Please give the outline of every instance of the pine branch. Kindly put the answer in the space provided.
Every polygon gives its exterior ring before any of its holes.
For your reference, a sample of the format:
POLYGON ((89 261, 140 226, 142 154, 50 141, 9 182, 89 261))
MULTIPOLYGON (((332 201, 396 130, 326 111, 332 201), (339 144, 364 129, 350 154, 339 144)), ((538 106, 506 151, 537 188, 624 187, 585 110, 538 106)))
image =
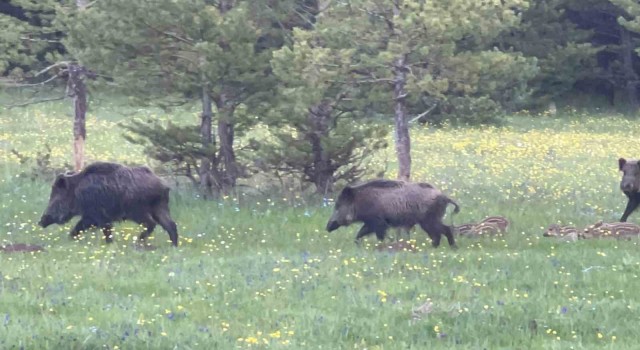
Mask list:
POLYGON ((421 119, 427 115, 435 109, 438 104, 437 101, 435 104, 430 107, 425 111, 421 113, 415 117, 410 120, 409 123, 412 123, 421 119))
POLYGON ((63 62, 58 62, 54 64, 47 67, 35 74, 35 77, 37 77, 45 73, 54 68, 61 67, 69 68, 67 67, 72 63, 68 61, 61 61, 63 62))

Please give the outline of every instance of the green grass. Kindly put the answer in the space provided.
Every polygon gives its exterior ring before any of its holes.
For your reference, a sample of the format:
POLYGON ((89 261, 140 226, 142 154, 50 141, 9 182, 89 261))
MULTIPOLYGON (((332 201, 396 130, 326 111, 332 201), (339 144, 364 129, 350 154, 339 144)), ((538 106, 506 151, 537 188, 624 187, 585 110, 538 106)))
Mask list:
MULTIPOLYGON (((153 234, 154 251, 136 251, 131 245, 140 230, 130 223, 117 224, 114 244, 105 245, 99 232, 84 234, 79 242, 68 239, 70 225, 41 229, 35 225, 47 203, 50 184, 17 176, 26 170, 9 151, 13 148, 32 157, 47 144, 52 146, 55 165, 70 162, 71 119, 64 103, 0 111, 0 243, 31 243, 46 246, 46 253, 0 253, 0 348, 5 349, 171 349, 287 348, 292 349, 422 349, 430 348, 504 349, 635 349, 640 332, 637 327, 640 296, 638 241, 591 240, 566 243, 540 237, 544 227, 555 222, 584 226, 600 219, 616 221, 626 202, 618 187, 617 157, 634 157, 640 125, 619 116, 586 116, 575 113, 561 118, 513 116, 503 128, 413 129, 414 179, 432 182, 460 202, 463 211, 452 219, 458 224, 492 215, 505 215, 513 222, 506 237, 458 240, 461 249, 454 251, 445 244, 434 250, 421 230, 412 233, 420 252, 391 254, 375 252, 373 236, 360 249, 353 244, 356 225, 328 234, 323 230, 332 209, 315 201, 276 196, 268 199, 201 201, 186 190, 172 191, 171 208, 181 234, 179 248, 171 249, 166 232, 159 228, 153 234), (411 310, 430 301, 433 311, 414 321, 411 310)), ((103 100, 88 117, 89 158, 148 163, 139 147, 124 143, 116 123, 129 117, 169 117, 150 110, 134 111, 103 100)), ((376 156, 368 166, 382 167, 386 159, 393 159, 392 150, 376 156)), ((196 118, 195 112, 184 112, 180 118, 196 118)), ((639 212, 630 221, 640 222, 639 212)))

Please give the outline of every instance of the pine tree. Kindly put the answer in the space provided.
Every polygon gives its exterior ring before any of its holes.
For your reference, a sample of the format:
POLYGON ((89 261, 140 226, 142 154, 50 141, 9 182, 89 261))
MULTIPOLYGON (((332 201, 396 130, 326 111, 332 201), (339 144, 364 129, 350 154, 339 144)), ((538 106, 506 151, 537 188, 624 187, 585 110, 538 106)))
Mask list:
POLYGON ((593 47, 589 41, 590 32, 579 28, 569 20, 566 11, 568 5, 567 0, 536 0, 531 2, 530 6, 522 12, 522 23, 517 27, 506 31, 497 38, 497 45, 503 50, 512 50, 537 59, 540 70, 536 76, 529 84, 532 93, 526 101, 520 101, 527 105, 536 106, 546 106, 556 97, 573 89, 575 82, 588 77, 593 74, 595 67, 595 55, 599 49, 593 47))
POLYGON ((638 98, 638 86, 640 82, 640 77, 636 69, 638 58, 636 50, 639 46, 638 35, 634 31, 637 27, 633 24, 635 16, 634 12, 637 6, 634 2, 621 0, 567 0, 567 7, 571 14, 571 20, 581 28, 591 31, 590 41, 598 51, 597 56, 598 66, 591 79, 577 83, 582 88, 590 87, 597 92, 605 92, 612 106, 622 101, 625 108, 635 113, 640 106, 638 98), (618 92, 622 92, 622 98, 618 98, 618 92))
MULTIPOLYGON (((179 1, 165 0, 133 2, 126 0, 116 0, 107 2, 97 2, 79 17, 70 35, 70 46, 83 61, 96 67, 111 76, 123 92, 135 97, 140 101, 154 101, 163 105, 184 103, 197 97, 203 107, 199 131, 203 149, 215 148, 217 153, 201 158, 198 177, 204 192, 219 191, 229 193, 243 174, 242 165, 237 161, 234 145, 236 134, 256 120, 237 110, 261 106, 270 90, 269 63, 272 48, 258 45, 264 28, 270 22, 263 19, 264 7, 250 1, 179 1), (215 130, 213 124, 214 112, 216 121, 215 130)), ((157 147, 163 146, 150 139, 157 147)))
POLYGON ((80 171, 84 166, 84 152, 86 136, 87 88, 84 80, 94 77, 93 73, 77 62, 68 52, 64 42, 64 38, 75 13, 82 11, 88 6, 88 0, 76 0, 72 2, 49 0, 38 1, 20 0, 12 0, 11 4, 23 12, 25 17, 4 15, 0 16, 0 23, 7 24, 9 30, 0 35, 0 49, 4 48, 4 54, 0 54, 0 72, 4 71, 10 77, 6 82, 8 86, 17 87, 41 88, 45 85, 55 83, 60 77, 66 81, 65 93, 56 98, 39 98, 13 106, 18 106, 63 99, 70 96, 74 105, 73 145, 74 171, 80 171))
POLYGON ((281 130, 274 129, 274 134, 279 142, 265 147, 265 157, 271 168, 287 173, 301 175, 303 180, 311 182, 315 185, 316 193, 325 194, 332 191, 334 182, 339 181, 353 182, 366 173, 364 166, 365 160, 377 150, 386 146, 384 139, 387 128, 380 124, 363 123, 359 107, 352 100, 360 98, 361 92, 353 81, 343 79, 350 74, 351 66, 350 58, 354 55, 354 49, 322 47, 321 34, 313 30, 295 29, 293 44, 276 51, 272 60, 273 71, 279 82, 278 102, 271 113, 271 125, 281 126, 281 130))
MULTIPOLYGON (((326 20, 323 30, 329 44, 355 48, 352 63, 352 72, 359 75, 359 83, 371 85, 371 95, 387 103, 374 102, 378 111, 394 115, 396 152, 399 166, 398 179, 409 179, 411 170, 409 127, 409 111, 426 101, 440 105, 441 110, 451 114, 471 113, 480 108, 485 110, 497 108, 501 100, 521 92, 528 80, 536 74, 537 68, 534 60, 520 54, 487 47, 504 31, 520 24, 519 14, 529 3, 523 0, 506 0, 499 2, 482 2, 474 0, 436 0, 427 2, 416 0, 353 0, 333 3, 322 20, 326 20)), ((424 117, 430 109, 418 114, 416 118, 424 117)))
POLYGON ((55 72, 46 72, 40 75, 39 80, 32 80, 39 71, 57 62, 62 60, 65 49, 61 42, 64 33, 63 29, 56 20, 60 6, 56 0, 31 1, 27 0, 9 0, 8 5, 14 12, 0 14, 0 25, 3 29, 0 33, 0 76, 7 76, 15 84, 24 80, 34 81, 44 81, 55 76, 55 72))
POLYGON ((640 41, 638 37, 640 33, 640 5, 637 1, 627 0, 610 0, 612 4, 618 7, 622 12, 617 18, 620 25, 620 52, 622 67, 625 80, 625 88, 628 101, 633 112, 636 112, 640 106, 638 99, 638 88, 640 85, 640 76, 637 71, 636 67, 640 50, 640 41))

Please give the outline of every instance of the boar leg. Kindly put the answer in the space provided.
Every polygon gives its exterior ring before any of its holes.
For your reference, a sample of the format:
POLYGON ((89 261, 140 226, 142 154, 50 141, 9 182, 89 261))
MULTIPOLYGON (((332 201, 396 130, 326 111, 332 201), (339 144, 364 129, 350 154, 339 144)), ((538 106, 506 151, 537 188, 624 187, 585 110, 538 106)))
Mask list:
POLYGON ((369 222, 368 223, 376 234, 376 236, 379 241, 383 241, 385 239, 386 233, 387 230, 389 226, 386 220, 373 220, 369 222))
POLYGON ((451 247, 456 247, 455 241, 450 227, 445 225, 440 222, 432 221, 431 220, 420 223, 421 228, 431 237, 432 241, 432 245, 434 248, 439 246, 442 235, 443 233, 447 238, 448 242, 451 247))
POLYGON ((84 217, 83 216, 74 227, 71 231, 70 234, 71 238, 75 238, 83 231, 85 231, 93 226, 95 226, 92 222, 84 217))
POLYGON ((376 220, 367 220, 361 228, 358 233, 356 237, 355 242, 359 245, 361 238, 365 236, 375 232, 377 237, 380 241, 384 240, 388 226, 384 220, 374 219, 376 220))
POLYGON ((153 219, 159 223, 168 233, 173 246, 178 246, 178 235, 177 226, 175 222, 171 219, 169 209, 166 204, 162 204, 156 207, 152 215, 153 219))
POLYGON ((156 222, 150 214, 146 214, 144 218, 140 220, 139 224, 143 224, 146 228, 139 236, 139 242, 142 243, 149 237, 154 230, 156 226, 156 222))
POLYGON ((452 227, 446 225, 442 225, 444 229, 444 233, 447 238, 448 244, 449 242, 450 247, 455 248, 457 248, 457 246, 454 239, 452 227))
POLYGON ((102 226, 103 235, 104 235, 106 243, 112 243, 113 239, 112 228, 113 228, 111 224, 110 223, 102 226))
POLYGON ((628 202, 624 212, 620 220, 620 222, 626 222, 627 219, 630 214, 637 208, 640 203, 639 198, 639 194, 637 193, 624 193, 626 194, 628 198, 628 202))
POLYGON ((362 237, 363 237, 370 234, 374 232, 374 230, 369 224, 365 223, 360 229, 357 234, 355 240, 355 242, 358 246, 360 244, 362 237))
POLYGON ((440 245, 441 236, 441 232, 430 222, 421 222, 420 225, 421 227, 428 235, 431 238, 433 247, 436 248, 440 245))

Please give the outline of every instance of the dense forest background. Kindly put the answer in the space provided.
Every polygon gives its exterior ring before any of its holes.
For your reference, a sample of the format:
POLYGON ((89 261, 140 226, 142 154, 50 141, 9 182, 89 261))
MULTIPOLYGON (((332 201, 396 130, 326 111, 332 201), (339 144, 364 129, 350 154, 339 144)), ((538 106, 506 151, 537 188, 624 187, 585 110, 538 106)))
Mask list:
POLYGON ((331 192, 336 181, 353 181, 377 169, 366 168, 366 157, 386 146, 386 137, 393 129, 399 179, 411 178, 410 126, 417 125, 482 125, 500 122, 501 115, 521 111, 556 113, 556 108, 596 108, 635 115, 638 111, 640 4, 630 0, 511 0, 489 1, 465 0, 283 0, 279 1, 211 0, 174 1, 82 0, 5 0, 0 5, 0 83, 8 91, 20 89, 32 92, 32 98, 14 101, 9 107, 67 98, 74 104, 74 168, 83 168, 83 149, 87 133, 84 122, 91 94, 106 92, 126 96, 130 105, 154 105, 170 111, 185 105, 197 105, 201 112, 198 125, 133 118, 123 129, 129 141, 146 146, 147 155, 189 179, 207 196, 233 192, 238 180, 259 172, 276 172, 297 177, 321 194, 331 192), (247 136, 258 125, 269 125, 269 137, 247 136))

